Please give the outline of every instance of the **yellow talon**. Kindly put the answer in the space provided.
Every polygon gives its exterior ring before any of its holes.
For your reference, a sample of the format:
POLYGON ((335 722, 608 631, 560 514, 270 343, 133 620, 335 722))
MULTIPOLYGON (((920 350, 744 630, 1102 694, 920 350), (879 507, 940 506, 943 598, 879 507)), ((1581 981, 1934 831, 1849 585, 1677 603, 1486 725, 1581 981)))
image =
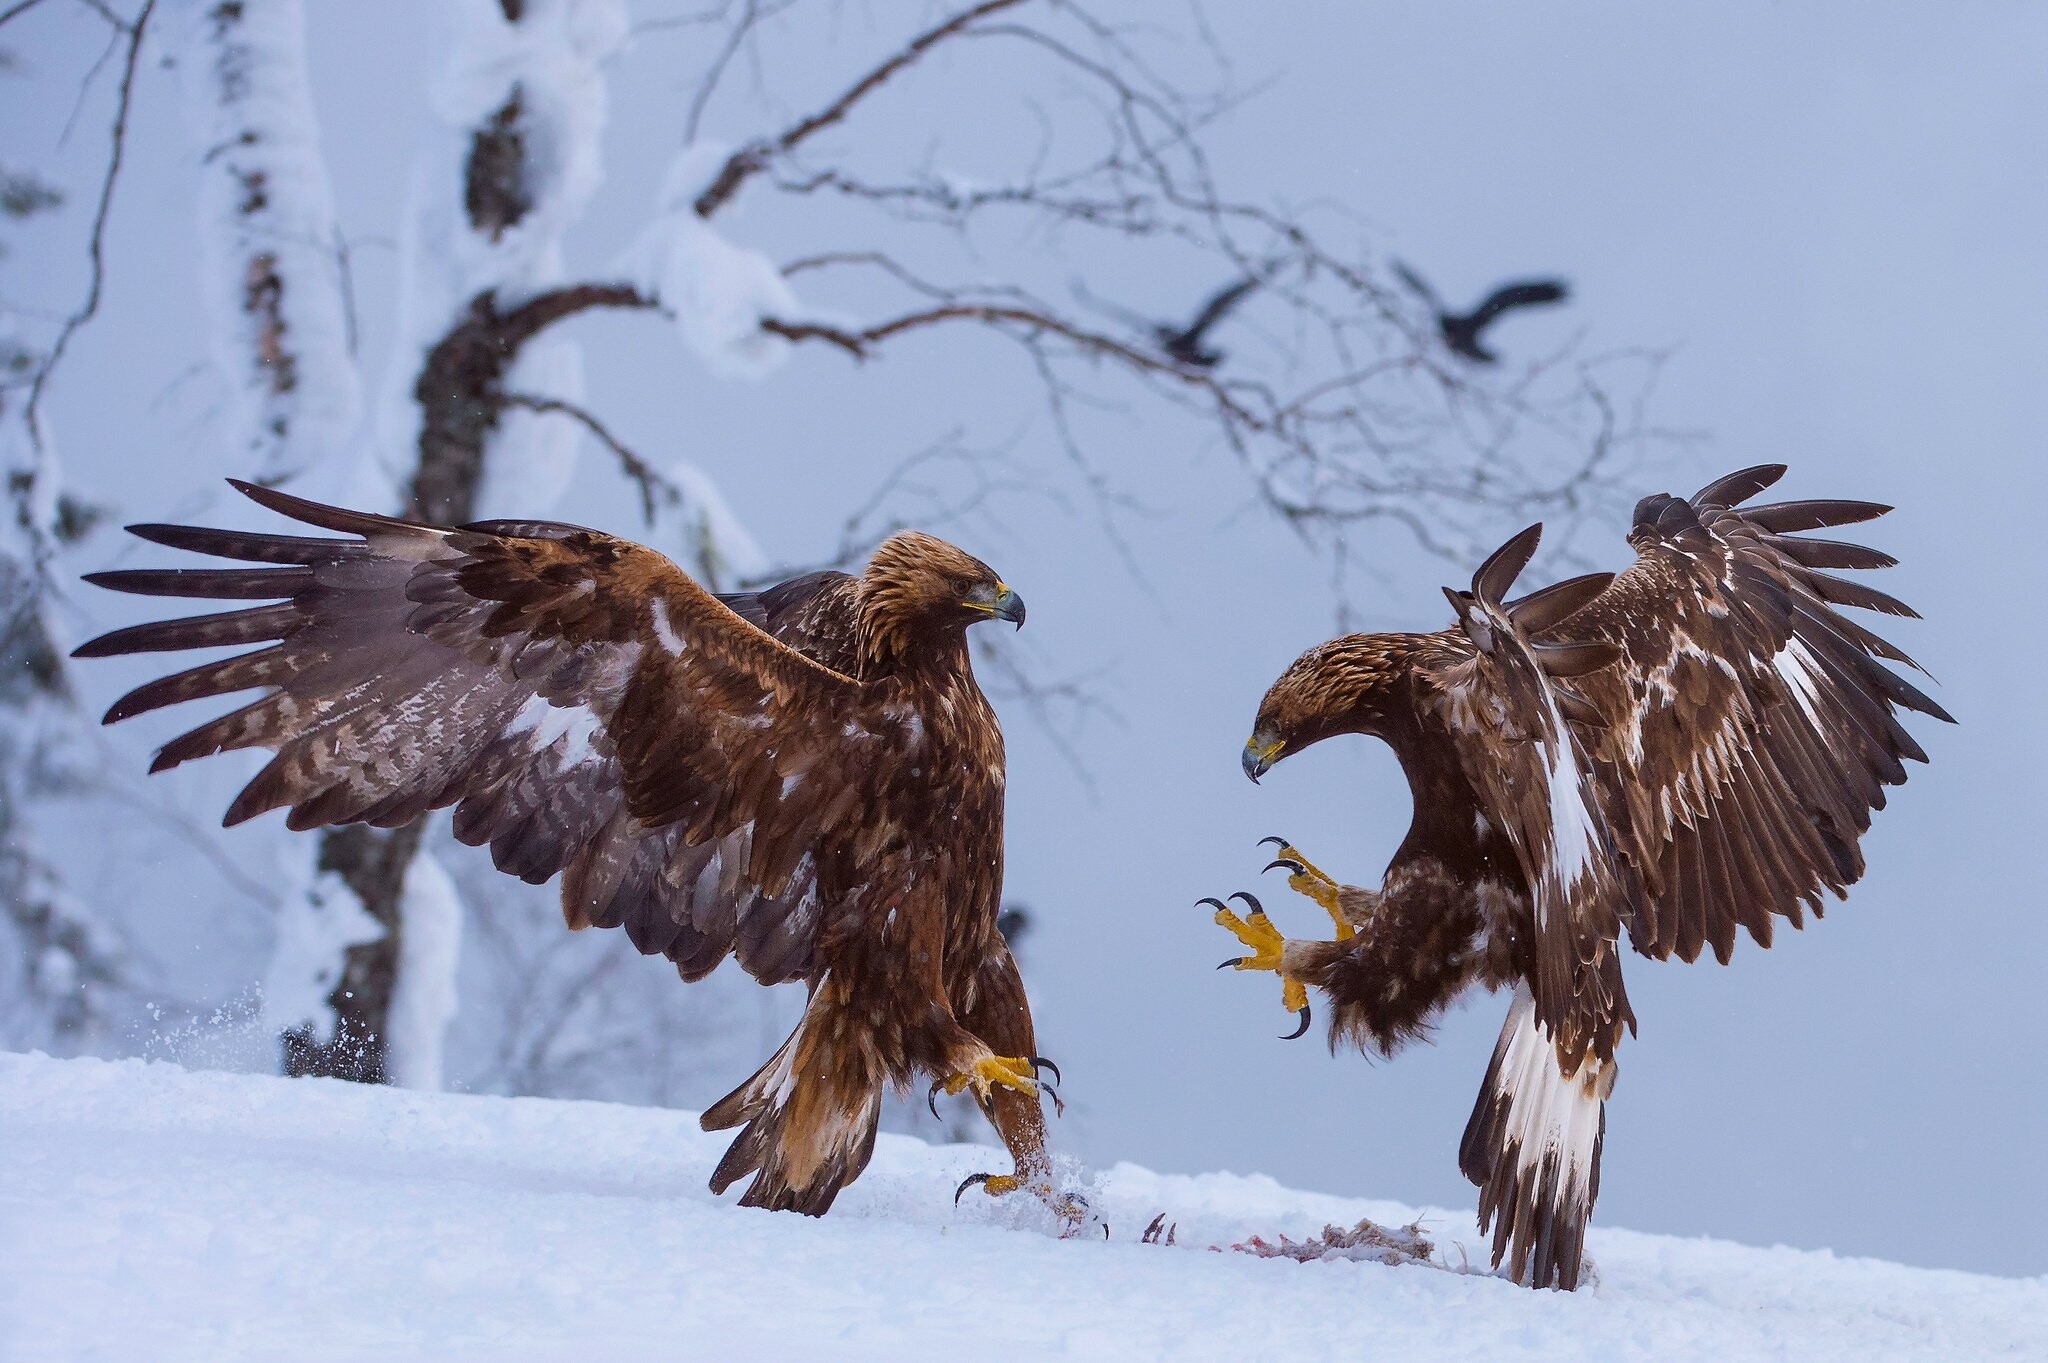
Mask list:
POLYGON ((1277 855, 1267 869, 1282 865, 1290 866, 1289 887, 1317 903, 1328 913, 1335 927, 1335 940, 1344 941, 1355 935, 1356 929, 1343 914, 1339 904, 1340 883, 1311 862, 1288 841, 1276 837, 1264 840, 1279 844, 1277 855))
POLYGON ((1305 984, 1281 971, 1287 939, 1273 924, 1255 898, 1245 892, 1236 892, 1231 898, 1243 898, 1252 909, 1243 919, 1220 901, 1208 897, 1199 902, 1216 904, 1215 922, 1234 934, 1241 944, 1251 949, 1252 954, 1227 961, 1222 964, 1238 970, 1270 970, 1281 974, 1283 985, 1283 1005, 1301 1019, 1300 1028, 1287 1039, 1293 1039, 1306 1032, 1310 1016, 1305 984))
POLYGON ((1253 954, 1239 958, 1229 963, 1237 970, 1279 970, 1286 940, 1262 909, 1255 908, 1247 918, 1241 918, 1227 906, 1219 906, 1213 921, 1234 934, 1241 944, 1251 949, 1253 954))
POLYGON ((1305 985, 1299 980, 1291 977, 1283 976, 1283 1005, 1287 1010, 1298 1014, 1304 1012, 1308 1007, 1308 1002, 1305 985))
POLYGON ((1007 1087, 1029 1095, 1036 1094, 1039 1090, 1030 1057, 1004 1057, 988 1056, 974 1062, 971 1070, 954 1074, 943 1081, 942 1088, 950 1095, 956 1095, 971 1087, 979 1099, 986 1101, 993 1087, 1007 1087))

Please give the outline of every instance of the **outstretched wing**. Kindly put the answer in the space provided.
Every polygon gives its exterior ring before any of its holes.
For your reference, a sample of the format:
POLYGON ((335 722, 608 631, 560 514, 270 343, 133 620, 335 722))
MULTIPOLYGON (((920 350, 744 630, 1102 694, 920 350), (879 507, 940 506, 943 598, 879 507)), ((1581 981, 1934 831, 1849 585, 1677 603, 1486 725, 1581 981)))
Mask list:
POLYGON ((1182 334, 1189 343, 1199 341, 1205 333, 1234 309, 1243 298, 1258 286, 1259 280, 1253 276, 1248 276, 1220 289, 1212 296, 1182 334))
POLYGON ((1511 283, 1497 288, 1475 309, 1470 318, 1475 330, 1484 327, 1504 312, 1514 308, 1562 302, 1569 294, 1566 285, 1560 280, 1533 280, 1511 283))
POLYGON ((1941 707, 1880 660, 1918 667, 1905 654, 1838 611, 1845 605, 1910 616, 1903 602, 1822 570, 1878 568, 1895 561, 1873 549, 1794 533, 1873 519, 1890 508, 1863 502, 1817 501, 1741 506, 1785 472, 1773 464, 1730 474, 1687 500, 1660 494, 1639 503, 1629 539, 1640 557, 1603 592, 1553 627, 1554 638, 1605 640, 1621 649, 1622 663, 1574 682, 1605 724, 1581 729, 1608 827, 1641 879, 1631 924, 1635 947, 1651 957, 1695 960, 1706 943, 1725 964, 1740 925, 1767 948, 1775 913, 1800 924, 1803 906, 1821 913, 1823 888, 1840 898, 1865 870, 1858 842, 1886 789, 1907 779, 1903 761, 1927 758, 1899 720, 1901 708, 1951 720, 1941 707))
POLYGON ((736 949, 748 971, 769 982, 807 970, 819 900, 817 847, 847 839, 861 813, 851 776, 900 736, 873 731, 856 682, 783 646, 734 614, 657 552, 589 530, 543 522, 496 522, 451 530, 327 507, 237 483, 263 506, 352 539, 309 538, 157 525, 133 527, 146 540, 268 567, 128 571, 95 575, 99 585, 142 594, 271 602, 219 614, 118 629, 79 648, 79 657, 260 643, 268 646, 147 683, 113 704, 108 723, 181 701, 259 688, 261 697, 166 744, 152 770, 230 749, 269 747, 276 755, 229 807, 228 824, 288 806, 291 828, 358 822, 390 827, 452 804, 459 838, 490 846, 499 868, 537 884, 560 872, 570 925, 624 926, 642 952, 667 955, 693 978, 736 949))

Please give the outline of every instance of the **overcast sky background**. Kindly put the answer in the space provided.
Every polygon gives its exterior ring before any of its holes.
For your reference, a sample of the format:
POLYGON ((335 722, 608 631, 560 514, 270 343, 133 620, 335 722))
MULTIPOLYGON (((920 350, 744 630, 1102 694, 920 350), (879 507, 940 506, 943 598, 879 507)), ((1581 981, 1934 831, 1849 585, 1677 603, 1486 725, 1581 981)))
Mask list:
MULTIPOLYGON (((1704 432, 1639 490, 1687 492, 1726 469, 1774 459, 1792 464, 1785 495, 1871 497, 1900 508, 1860 537, 1903 558, 1880 582, 1927 616, 1884 631, 1932 669, 1959 728, 1915 722, 1933 760, 1876 820, 1867 879, 1826 920, 1762 953, 1745 939, 1732 966, 1628 963, 1641 1037, 1622 1053, 1597 1222, 2008 1273, 2048 1273, 2043 967, 2041 634, 2041 432, 2048 427, 2048 11, 2035 4, 1752 3, 1712 5, 1217 4, 1208 17, 1244 81, 1272 83, 1215 134, 1219 169, 1244 198, 1333 199, 1367 216, 1376 240, 1461 298, 1516 272, 1559 271, 1574 282, 1573 305, 1502 327, 1500 346, 1526 360, 1584 330, 1592 347, 1673 346, 1653 415, 1704 432)), ((1054 1139, 1092 1163, 1263 1172, 1290 1184, 1469 1208, 1455 1150, 1505 1004, 1483 996, 1447 1016, 1436 1041, 1384 1065, 1274 1038, 1289 1025, 1270 979, 1213 972, 1232 945, 1194 899, 1254 887, 1296 935, 1325 930, 1318 909, 1258 880, 1261 835, 1283 832, 1341 878, 1372 884, 1407 825, 1407 791, 1387 750, 1361 740, 1324 744, 1251 787, 1236 758, 1261 691, 1298 651, 1330 635, 1337 608, 1323 564, 1255 511, 1232 463, 1182 423, 1132 423, 1104 465, 1156 513, 1124 524, 1157 596, 1135 583, 1089 519, 1034 496, 1008 503, 1004 530, 961 536, 1029 599, 1025 657, 1052 675, 1095 671, 1122 720, 1086 729, 1087 786, 1020 713, 1010 713, 1009 893, 1040 911, 1027 965, 1043 1048, 1064 1067, 1069 1110, 1054 1139)), ((816 555, 888 463, 956 424, 1062 477, 1028 374, 997 344, 927 341, 859 370, 820 348, 756 385, 712 380, 647 318, 579 320, 594 408, 643 453, 687 454, 709 469, 770 553, 798 563, 816 555)), ((50 401, 70 473, 130 519, 189 513, 199 496, 180 464, 210 441, 192 260, 193 213, 172 81, 151 69, 110 242, 108 306, 77 343, 50 401)), ((344 223, 353 234, 390 233, 404 196, 442 38, 416 2, 312 3, 315 87, 344 223)), ((607 182, 571 243, 572 265, 594 273, 638 226, 680 132, 682 89, 706 57, 690 35, 648 35, 615 67, 607 182)), ((789 107, 806 106, 929 9, 847 5, 834 32, 784 49, 770 87, 789 107)), ((842 135, 941 147, 972 143, 974 71, 939 62, 930 82, 876 100, 842 135)), ((1369 628, 1438 628, 1450 570, 1389 537, 1352 604, 1369 628)), ((1119 277, 1131 305, 1178 314, 1218 281, 1139 261, 1119 277)), ((367 346, 389 325, 392 253, 367 240, 357 250, 367 346)), ((77 71, 35 68, 0 92, 8 107, 69 100, 77 71)), ((733 140, 775 125, 741 87, 706 130, 733 140)), ((723 229, 743 242, 787 230, 741 207, 723 229)), ((53 235, 32 268, 74 271, 76 250, 53 235)), ((683 1100, 705 1104, 742 1077, 751 1059, 683 1100)), ((1617 569, 1628 560, 1618 518, 1597 557, 1617 569)))

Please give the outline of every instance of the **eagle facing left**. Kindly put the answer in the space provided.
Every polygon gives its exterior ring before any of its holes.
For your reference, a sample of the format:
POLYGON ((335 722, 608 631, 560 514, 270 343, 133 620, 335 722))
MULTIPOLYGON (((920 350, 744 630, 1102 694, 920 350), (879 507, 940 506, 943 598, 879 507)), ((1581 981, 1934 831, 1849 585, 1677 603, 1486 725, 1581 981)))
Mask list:
POLYGON ((1537 547, 1540 525, 1509 539, 1451 599, 1456 623, 1441 632, 1346 635, 1303 653, 1266 692, 1240 762, 1254 781, 1290 754, 1343 734, 1377 737, 1391 746, 1412 788, 1413 819, 1377 889, 1337 883, 1283 839, 1272 866, 1332 915, 1334 941, 1287 940, 1248 894, 1246 918, 1216 900, 1217 919, 1253 952, 1225 964, 1282 975, 1284 1002, 1308 1024, 1308 987, 1332 1003, 1331 1037, 1391 1057, 1469 986, 1511 990, 1514 998, 1461 1146, 1460 1168, 1480 1189, 1480 1221, 1493 1229, 1493 1263, 1529 1285, 1574 1288, 1581 1279, 1583 1236, 1595 1198, 1617 1047, 1636 1025, 1621 973, 1626 947, 1654 959, 1731 958, 1739 928, 1768 948, 1777 916, 1797 924, 1863 875, 1862 835, 1923 749, 1901 723, 1906 710, 1947 721, 1944 709, 1885 663, 1917 664, 1840 608, 1912 615, 1896 598, 1826 570, 1889 567, 1889 554, 1800 532, 1872 520, 1889 509, 1874 503, 1832 500, 1747 504, 1786 471, 1769 464, 1727 474, 1687 499, 1659 493, 1639 503, 1628 539, 1638 558, 1626 571, 1578 576, 1509 601, 1505 596, 1537 547))
POLYGON ((641 953, 666 955, 690 981, 732 956, 762 984, 803 980, 810 998, 795 1032, 750 1079, 703 1114, 706 1129, 742 1128, 710 1180, 715 1192, 751 1174, 742 1204, 822 1215, 871 1158, 883 1092, 930 1075, 934 1089, 972 1090, 1012 1151, 1016 1173, 978 1179, 991 1192, 1051 1192, 1028 1001, 996 923, 1003 872, 1004 746, 996 716, 972 676, 964 631, 979 620, 1024 621, 1023 601, 982 562, 928 534, 893 535, 860 575, 816 574, 755 596, 717 598, 656 551, 595 531, 551 522, 484 522, 453 529, 344 510, 236 482, 259 505, 345 538, 291 536, 165 525, 130 527, 156 544, 265 566, 111 571, 88 579, 121 592, 271 603, 112 631, 80 647, 78 657, 258 644, 262 647, 143 684, 111 706, 108 723, 174 703, 254 690, 258 698, 167 743, 151 770, 236 748, 269 748, 275 755, 229 806, 227 825, 284 807, 293 830, 358 822, 392 828, 452 804, 457 837, 490 847, 498 868, 535 884, 559 875, 568 926, 622 927, 641 953))

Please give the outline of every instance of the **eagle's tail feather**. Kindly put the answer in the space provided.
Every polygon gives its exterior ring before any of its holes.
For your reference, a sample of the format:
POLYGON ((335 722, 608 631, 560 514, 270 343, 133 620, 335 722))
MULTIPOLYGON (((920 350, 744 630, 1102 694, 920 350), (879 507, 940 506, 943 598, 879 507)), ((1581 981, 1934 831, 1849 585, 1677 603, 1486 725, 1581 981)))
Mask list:
POLYGON ((1572 1077, 1564 1076, 1548 1031, 1538 1023, 1533 998, 1526 986, 1518 988, 1461 1145, 1460 1168, 1480 1189, 1479 1216, 1481 1231, 1492 1230, 1494 1267, 1507 1258, 1515 1280, 1529 1286, 1575 1289, 1580 1279, 1584 1231, 1598 1193, 1605 1101, 1612 1088, 1616 1066, 1589 1056, 1572 1077))
POLYGON ((884 1083, 847 1066, 821 1039, 832 1034, 808 1013, 793 1034, 753 1076, 702 1114, 701 1125, 711 1131, 745 1124, 710 1177, 710 1189, 718 1194, 748 1173, 754 1176, 740 1204, 823 1216, 840 1190, 863 1172, 874 1150, 884 1083))

